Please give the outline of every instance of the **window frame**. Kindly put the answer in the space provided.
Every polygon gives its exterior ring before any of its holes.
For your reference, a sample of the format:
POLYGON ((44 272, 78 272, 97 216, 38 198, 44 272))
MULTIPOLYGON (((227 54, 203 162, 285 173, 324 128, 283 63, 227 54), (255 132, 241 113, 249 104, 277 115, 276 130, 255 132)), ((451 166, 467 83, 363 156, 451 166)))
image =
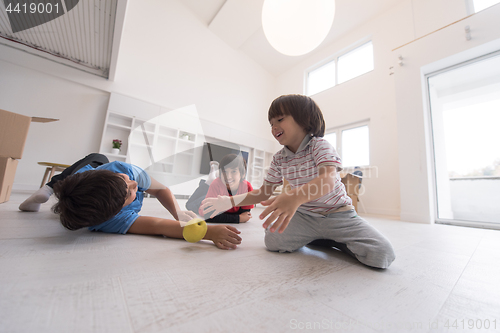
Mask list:
POLYGON ((355 48, 337 57, 337 65, 336 70, 337 68, 336 78, 336 82, 337 84, 341 84, 350 81, 354 79, 370 72, 374 70, 375 65, 374 56, 373 42, 371 40, 359 45, 355 48), (347 79, 347 80, 340 82, 339 81, 338 68, 340 67, 339 64, 339 59, 350 54, 355 51, 367 45, 367 44, 371 44, 372 56, 372 61, 373 67, 369 70, 363 73, 353 77, 347 79))
POLYGON ((431 98, 429 83, 429 78, 464 66, 485 60, 489 58, 498 56, 500 51, 497 50, 489 53, 484 53, 455 64, 443 67, 427 73, 423 75, 422 79, 425 85, 425 96, 424 94, 425 101, 426 125, 425 123, 426 135, 426 140, 428 140, 429 146, 429 153, 430 164, 428 168, 431 175, 430 177, 432 194, 432 198, 433 204, 431 208, 434 214, 433 219, 436 224, 443 224, 490 229, 500 229, 499 223, 484 222, 482 221, 463 220, 444 218, 440 218, 439 205, 438 182, 438 168, 436 165, 435 135, 433 127, 432 115, 431 98))
POLYGON ((310 69, 306 71, 304 83, 305 83, 304 91, 306 96, 312 96, 327 90, 333 88, 338 85, 338 68, 337 66, 338 62, 338 58, 339 56, 336 57, 332 59, 328 57, 328 61, 324 61, 315 67, 310 69), (314 93, 315 94, 310 94, 309 91, 309 74, 322 67, 328 64, 332 63, 333 61, 334 65, 334 85, 324 89, 314 93))
MULTIPOLYGON (((370 119, 364 120, 335 127, 329 128, 325 131, 325 135, 336 133, 336 145, 335 149, 341 158, 343 162, 342 141, 342 131, 349 130, 361 127, 367 126, 368 130, 369 138, 370 138, 370 119)), ((371 147, 369 144, 368 151, 368 159, 369 163, 366 165, 355 165, 363 168, 368 168, 371 166, 371 162, 370 153, 371 147)), ((344 169, 349 168, 354 168, 354 166, 345 166, 342 162, 344 169)))
POLYGON ((474 0, 465 0, 466 4, 466 11, 468 15, 471 15, 482 11, 483 10, 487 9, 498 4, 494 4, 490 6, 480 10, 476 10, 476 7, 474 3, 474 0))
POLYGON ((312 66, 306 69, 304 73, 304 84, 303 91, 306 96, 312 96, 328 90, 333 88, 341 84, 351 81, 351 80, 364 75, 371 72, 375 69, 375 50, 373 53, 373 60, 374 64, 373 69, 360 75, 350 79, 341 83, 338 82, 338 59, 343 56, 366 44, 371 43, 374 49, 373 41, 371 36, 370 36, 357 42, 326 58, 312 66), (313 94, 309 94, 309 73, 314 71, 331 62, 334 62, 335 66, 335 81, 333 86, 324 89, 313 94))
POLYGON ((474 4, 473 5, 473 0, 463 0, 465 1, 466 13, 467 15, 471 15, 475 13, 474 4))

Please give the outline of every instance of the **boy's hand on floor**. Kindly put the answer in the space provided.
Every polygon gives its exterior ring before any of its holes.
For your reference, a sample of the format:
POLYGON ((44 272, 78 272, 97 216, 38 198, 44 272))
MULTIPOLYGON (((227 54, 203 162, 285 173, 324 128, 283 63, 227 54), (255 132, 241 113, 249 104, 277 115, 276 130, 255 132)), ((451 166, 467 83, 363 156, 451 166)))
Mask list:
POLYGON ((190 211, 180 211, 178 212, 177 212, 179 220, 180 221, 184 222, 188 222, 194 219, 199 217, 194 213, 190 211))
POLYGON ((298 208, 300 204, 296 199, 295 201, 296 196, 292 195, 288 195, 284 193, 276 197, 261 202, 262 205, 267 207, 260 215, 259 217, 262 221, 267 215, 271 214, 264 223, 263 226, 266 229, 272 224, 271 228, 269 229, 272 233, 278 230, 279 233, 283 233, 298 208))
POLYGON ((216 198, 207 198, 202 201, 202 205, 200 206, 203 212, 203 215, 212 212, 210 218, 212 218, 219 214, 224 212, 232 208, 232 204, 230 199, 229 196, 222 196, 220 195, 216 198))
POLYGON ((208 239, 213 241, 216 246, 221 249, 236 249, 237 245, 241 244, 241 237, 237 234, 241 234, 239 230, 231 226, 225 225, 209 225, 207 230, 207 234, 205 235, 204 239, 208 239))

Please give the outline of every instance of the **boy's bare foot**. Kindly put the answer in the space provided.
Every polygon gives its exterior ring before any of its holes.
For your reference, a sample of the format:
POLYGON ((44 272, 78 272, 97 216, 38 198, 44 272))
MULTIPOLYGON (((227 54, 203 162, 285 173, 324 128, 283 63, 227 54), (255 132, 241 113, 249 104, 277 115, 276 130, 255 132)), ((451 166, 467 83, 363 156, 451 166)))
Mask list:
POLYGON ((242 223, 246 222, 250 220, 252 216, 250 212, 243 212, 243 213, 239 215, 239 222, 242 223))

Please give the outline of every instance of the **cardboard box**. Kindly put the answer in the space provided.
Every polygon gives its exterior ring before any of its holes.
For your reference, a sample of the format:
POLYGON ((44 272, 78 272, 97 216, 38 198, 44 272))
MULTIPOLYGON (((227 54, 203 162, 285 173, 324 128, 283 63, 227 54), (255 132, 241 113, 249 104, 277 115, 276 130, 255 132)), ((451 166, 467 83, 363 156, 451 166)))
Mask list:
POLYGON ((57 121, 58 119, 25 116, 0 109, 0 157, 10 157, 14 159, 21 159, 31 122, 40 122, 44 123, 46 122, 57 121))
POLYGON ((358 195, 359 193, 358 187, 359 187, 360 182, 360 178, 359 176, 348 173, 343 173, 345 174, 341 174, 341 180, 344 185, 345 185, 347 194, 350 195, 358 195))
POLYGON ((31 122, 40 122, 42 123, 56 121, 59 119, 36 117, 31 117, 18 114, 0 109, 0 187, 0 203, 5 202, 9 200, 16 169, 18 162, 16 159, 21 159, 23 154, 25 144, 31 122))
POLYGON ((14 181, 16 169, 18 164, 18 160, 13 159, 9 157, 0 157, 0 204, 9 200, 12 188, 14 181))
POLYGON ((359 191, 360 177, 356 175, 348 173, 342 173, 341 176, 341 180, 342 182, 345 186, 347 194, 352 200, 352 204, 355 208, 356 212, 357 210, 358 199, 359 191))
POLYGON ((351 199, 352 200, 352 204, 354 207, 357 212, 358 210, 357 211, 358 200, 358 196, 354 194, 348 194, 348 195, 351 199))

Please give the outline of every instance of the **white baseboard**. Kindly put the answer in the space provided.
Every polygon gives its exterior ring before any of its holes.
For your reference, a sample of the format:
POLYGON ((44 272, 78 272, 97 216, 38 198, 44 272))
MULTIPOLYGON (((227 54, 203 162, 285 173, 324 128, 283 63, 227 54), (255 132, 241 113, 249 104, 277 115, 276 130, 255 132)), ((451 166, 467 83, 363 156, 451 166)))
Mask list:
POLYGON ((36 191, 40 188, 38 185, 28 184, 22 184, 14 183, 12 188, 12 192, 17 193, 24 193, 29 192, 27 193, 32 193, 36 191))
POLYGON ((435 222, 433 221, 432 221, 431 217, 427 215, 410 213, 401 212, 400 216, 401 220, 401 221, 418 223, 427 224, 432 224, 435 222))
POLYGON ((366 212, 364 211, 362 206, 358 203, 358 213, 363 213, 377 215, 378 215, 400 217, 400 212, 399 210, 389 209, 382 209, 370 207, 364 207, 366 208, 366 212))

